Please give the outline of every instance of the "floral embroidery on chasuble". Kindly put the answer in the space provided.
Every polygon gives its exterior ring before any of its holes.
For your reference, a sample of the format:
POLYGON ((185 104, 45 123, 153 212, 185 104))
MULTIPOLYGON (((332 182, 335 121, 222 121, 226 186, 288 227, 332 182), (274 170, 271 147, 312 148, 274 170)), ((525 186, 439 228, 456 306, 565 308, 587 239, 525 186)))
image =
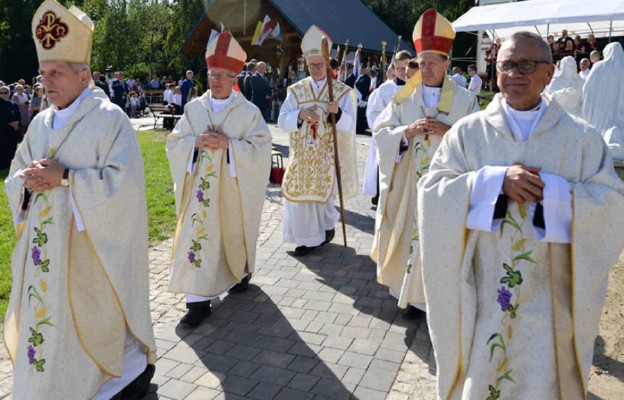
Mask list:
MULTIPOLYGON (((327 82, 317 94, 312 87, 311 80, 306 79, 292 85, 289 89, 295 98, 299 109, 308 108, 316 105, 320 118, 318 124, 303 123, 299 130, 290 134, 290 150, 291 154, 288 167, 284 177, 282 188, 284 196, 291 202, 311 202, 326 203, 332 195, 336 176, 334 162, 334 147, 331 124, 328 120, 328 106, 329 98, 327 82)), ((349 87, 345 85, 334 85, 334 98, 337 102, 348 93, 349 87)))

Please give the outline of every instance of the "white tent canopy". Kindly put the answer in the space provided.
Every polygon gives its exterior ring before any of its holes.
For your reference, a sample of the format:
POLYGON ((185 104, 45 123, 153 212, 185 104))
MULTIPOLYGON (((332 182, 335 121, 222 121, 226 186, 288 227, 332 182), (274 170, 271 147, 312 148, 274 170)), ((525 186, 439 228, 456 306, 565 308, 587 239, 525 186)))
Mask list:
POLYGON ((505 38, 517 31, 532 31, 544 37, 552 34, 558 37, 563 29, 567 29, 570 36, 579 35, 585 39, 591 32, 597 37, 624 36, 624 0, 604 0, 600 1, 584 0, 530 0, 516 2, 481 6, 472 8, 453 23, 455 30, 459 32, 470 31, 483 31, 494 32, 498 37, 505 38))

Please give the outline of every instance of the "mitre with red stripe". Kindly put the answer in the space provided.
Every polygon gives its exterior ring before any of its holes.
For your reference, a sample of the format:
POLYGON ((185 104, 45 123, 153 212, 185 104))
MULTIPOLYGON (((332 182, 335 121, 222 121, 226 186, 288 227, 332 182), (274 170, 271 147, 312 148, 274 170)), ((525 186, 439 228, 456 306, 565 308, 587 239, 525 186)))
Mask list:
POLYGON ((208 44, 205 56, 208 70, 214 67, 223 68, 234 73, 238 74, 241 70, 246 60, 246 53, 229 31, 224 31, 208 44))
POLYGON ((67 9, 55 0, 45 0, 35 12, 31 26, 39 62, 54 61, 62 61, 89 64, 91 55, 94 24, 87 15, 75 6, 67 9))
POLYGON ((417 54, 434 53, 447 56, 451 50, 456 33, 451 23, 445 17, 438 13, 435 9, 431 8, 421 15, 414 28, 413 35, 414 46, 417 54))

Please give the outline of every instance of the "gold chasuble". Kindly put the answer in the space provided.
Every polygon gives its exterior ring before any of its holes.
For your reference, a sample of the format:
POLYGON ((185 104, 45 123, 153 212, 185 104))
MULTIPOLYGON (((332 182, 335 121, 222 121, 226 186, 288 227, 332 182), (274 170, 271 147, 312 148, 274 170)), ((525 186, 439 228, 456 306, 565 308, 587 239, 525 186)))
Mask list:
POLYGON ((487 109, 464 119, 446 134, 432 162, 429 173, 418 184, 418 203, 421 253, 429 326, 437 363, 438 397, 442 399, 586 399, 593 348, 606 291, 608 274, 620 254, 624 240, 624 185, 614 172, 608 149, 601 136, 584 122, 568 115, 556 102, 546 98, 547 110, 528 140, 518 141, 507 126, 498 94, 487 109), (515 162, 543 169, 539 172, 557 175, 567 180, 572 190, 571 243, 539 242, 535 235, 530 210, 534 203, 520 205, 510 202, 499 229, 493 232, 466 229, 473 179, 483 166, 510 166, 515 162))
MULTIPOLYGON (((317 95, 312 87, 312 78, 308 77, 288 87, 288 91, 296 99, 298 109, 308 108, 316 105, 320 118, 318 124, 303 123, 298 131, 290 133, 290 155, 289 164, 282 183, 282 190, 285 198, 293 202, 313 202, 325 204, 333 194, 336 178, 331 124, 328 120, 328 105, 329 99, 327 82, 317 95)), ((355 146, 355 123, 354 130, 347 132, 337 132, 337 136, 343 193, 345 198, 350 198, 356 195, 358 186, 355 146)), ((338 81, 333 81, 334 100, 340 102, 344 96, 350 96, 355 111, 355 95, 351 88, 338 81)))
POLYGON ((458 87, 448 78, 443 81, 440 104, 450 104, 450 112, 446 113, 426 106, 423 99, 423 84, 418 84, 412 94, 399 104, 393 102, 377 119, 378 124, 374 133, 380 157, 379 169, 380 197, 377 210, 375 231, 371 259, 377 263, 377 282, 389 287, 399 299, 399 306, 403 308, 410 304, 424 304, 424 295, 421 278, 416 209, 416 183, 428 171, 431 160, 442 139, 434 135, 427 136, 419 135, 409 140, 408 146, 398 162, 399 152, 405 131, 409 124, 421 118, 430 117, 451 126, 464 116, 479 111, 478 100, 466 90, 458 87))
POLYGON ((173 178, 178 222, 173 245, 172 268, 169 286, 170 291, 210 297, 217 296, 241 280, 245 272, 252 273, 255 267, 256 244, 262 209, 270 171, 271 138, 269 130, 259 110, 238 93, 223 111, 216 114, 211 110, 209 91, 198 99, 186 104, 184 114, 167 140, 167 153, 173 178), (207 128, 228 135, 231 150, 199 151, 191 173, 187 170, 193 163, 195 141, 207 128))
POLYGON ((12 290, 4 328, 4 342, 14 367, 14 399, 90 399, 110 378, 121 377, 127 331, 141 344, 150 364, 156 361, 155 344, 151 323, 148 293, 149 288, 146 199, 142 158, 136 134, 124 112, 114 105, 98 90, 87 94, 67 122, 60 129, 53 129, 53 108, 40 112, 31 123, 27 133, 15 156, 5 185, 11 209, 17 221, 17 243, 11 261, 13 277, 12 290), (52 157, 70 169, 70 188, 60 187, 34 194, 26 204, 21 173, 32 161, 52 157), (79 231, 77 219, 85 227, 79 231))

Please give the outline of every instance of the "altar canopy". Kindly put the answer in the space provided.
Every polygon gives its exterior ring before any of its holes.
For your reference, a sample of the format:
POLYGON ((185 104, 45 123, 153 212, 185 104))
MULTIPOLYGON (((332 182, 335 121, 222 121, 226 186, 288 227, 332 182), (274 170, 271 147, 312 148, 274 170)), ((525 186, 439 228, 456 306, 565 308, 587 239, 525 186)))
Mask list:
POLYGON ((593 33, 595 37, 624 36, 624 0, 595 1, 579 0, 530 0, 524 1, 480 6, 472 8, 453 23, 456 32, 475 31, 486 31, 504 39, 517 31, 532 31, 546 38, 550 33, 557 36, 566 28, 571 36, 580 35, 584 38, 593 33))

